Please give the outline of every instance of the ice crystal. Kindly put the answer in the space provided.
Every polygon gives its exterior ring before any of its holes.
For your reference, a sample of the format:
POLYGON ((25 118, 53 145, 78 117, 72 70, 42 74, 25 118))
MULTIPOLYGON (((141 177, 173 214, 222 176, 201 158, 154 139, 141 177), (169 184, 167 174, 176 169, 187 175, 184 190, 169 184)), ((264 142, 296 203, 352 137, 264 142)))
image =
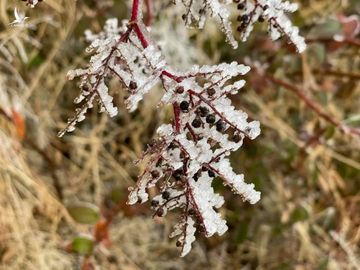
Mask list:
MULTIPOLYGON (((253 28, 255 22, 259 22, 267 21, 269 34, 274 41, 283 35, 287 37, 290 42, 294 44, 299 52, 303 52, 306 47, 304 38, 299 35, 299 29, 293 25, 285 13, 293 13, 298 9, 298 5, 289 1, 275 0, 241 0, 233 2, 238 3, 238 7, 241 11, 238 21, 241 21, 240 25, 237 29, 240 33, 240 40, 246 41, 253 28)), ((190 27, 195 26, 199 28, 203 28, 207 17, 214 17, 220 23, 222 31, 225 33, 227 41, 236 49, 238 45, 233 34, 230 19, 230 15, 228 7, 232 1, 204 0, 177 0, 176 3, 184 6, 185 10, 183 17, 186 25, 190 27)))

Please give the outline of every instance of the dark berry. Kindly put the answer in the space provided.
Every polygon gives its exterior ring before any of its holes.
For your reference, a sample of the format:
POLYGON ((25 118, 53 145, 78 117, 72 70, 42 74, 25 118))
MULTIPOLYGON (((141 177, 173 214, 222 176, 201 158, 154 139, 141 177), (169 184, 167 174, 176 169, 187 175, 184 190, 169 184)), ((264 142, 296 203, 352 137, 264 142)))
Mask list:
POLYGON ((154 171, 151 171, 151 176, 154 178, 158 178, 160 175, 159 171, 156 170, 152 170, 154 171))
POLYGON ((155 200, 152 200, 151 202, 151 206, 154 207, 158 206, 159 205, 159 201, 155 200))
POLYGON ((186 18, 186 14, 183 14, 182 16, 182 20, 184 20, 185 22, 186 18))
POLYGON ((81 87, 83 91, 89 91, 89 87, 88 84, 83 84, 85 85, 81 85, 83 86, 81 87))
POLYGON ((263 10, 267 10, 269 6, 268 5, 264 5, 263 8, 263 10))
POLYGON ((180 180, 182 175, 182 170, 178 169, 179 170, 175 170, 173 174, 173 176, 176 180, 180 180))
POLYGON ((210 110, 206 107, 202 106, 198 108, 199 114, 201 117, 204 117, 208 115, 209 111, 210 110))
POLYGON ((197 172, 193 177, 194 181, 197 182, 199 177, 199 175, 197 172))
POLYGON ((215 173, 213 171, 209 170, 208 171, 208 176, 211 177, 215 177, 215 173))
POLYGON ((133 90, 137 88, 137 83, 135 81, 131 81, 129 84, 129 88, 133 90))
POLYGON ((243 22, 247 22, 249 18, 249 16, 245 14, 243 15, 242 15, 241 19, 243 22))
POLYGON ((199 128, 200 127, 202 122, 199 118, 195 118, 192 122, 191 125, 195 128, 199 128))
POLYGON ((184 92, 184 87, 182 86, 178 86, 176 89, 176 93, 181 94, 184 92))
POLYGON ((218 132, 222 132, 225 131, 226 126, 224 121, 220 120, 216 123, 216 129, 218 132))
POLYGON ((242 10, 246 7, 245 6, 243 3, 239 3, 237 6, 237 9, 242 10))
POLYGON ((188 214, 191 215, 195 215, 196 211, 192 208, 188 210, 188 214))
POLYGON ((170 192, 168 191, 164 191, 162 194, 162 198, 166 200, 170 198, 170 192))
POLYGON ((208 124, 212 124, 215 123, 216 119, 214 115, 213 114, 209 114, 208 116, 207 114, 206 121, 208 124))
POLYGON ((209 169, 205 166, 202 166, 202 171, 207 171, 209 169))
POLYGON ((176 144, 172 142, 171 142, 168 147, 168 150, 172 150, 176 148, 176 144))
POLYGON ((207 93, 210 97, 214 95, 216 92, 214 88, 209 88, 208 90, 207 88, 207 93))
POLYGON ((243 25, 239 25, 241 26, 238 26, 236 30, 238 31, 236 32, 242 32, 244 30, 244 26, 243 25))
POLYGON ((242 138, 241 138, 240 134, 236 134, 233 136, 233 140, 235 143, 239 143, 240 142, 242 138))
POLYGON ((200 16, 201 15, 205 14, 205 9, 200 9, 199 12, 200 16))
POLYGON ((260 22, 264 22, 265 20, 265 18, 263 16, 259 16, 258 21, 260 22))
POLYGON ((180 108, 183 112, 187 112, 189 108, 189 103, 186 101, 182 101, 180 104, 180 108))
POLYGON ((159 208, 156 212, 156 215, 160 217, 162 217, 164 213, 164 209, 163 208, 159 208))
POLYGON ((182 242, 178 240, 176 243, 176 247, 181 247, 182 246, 182 242))

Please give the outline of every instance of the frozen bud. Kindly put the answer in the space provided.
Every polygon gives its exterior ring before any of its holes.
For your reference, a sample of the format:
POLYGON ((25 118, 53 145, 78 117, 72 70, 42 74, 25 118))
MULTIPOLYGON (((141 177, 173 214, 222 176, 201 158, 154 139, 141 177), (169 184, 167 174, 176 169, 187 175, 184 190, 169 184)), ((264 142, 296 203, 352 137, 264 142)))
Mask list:
POLYGON ((184 87, 183 86, 180 86, 176 87, 176 92, 177 94, 181 94, 184 93, 184 87))
POLYGON ((137 83, 134 81, 130 81, 129 86, 129 88, 133 90, 137 88, 137 83))
POLYGON ((216 92, 214 88, 209 88, 208 90, 207 88, 207 93, 210 97, 214 95, 216 92))
POLYGON ((191 215, 195 215, 196 213, 196 211, 192 208, 188 210, 188 214, 191 215))

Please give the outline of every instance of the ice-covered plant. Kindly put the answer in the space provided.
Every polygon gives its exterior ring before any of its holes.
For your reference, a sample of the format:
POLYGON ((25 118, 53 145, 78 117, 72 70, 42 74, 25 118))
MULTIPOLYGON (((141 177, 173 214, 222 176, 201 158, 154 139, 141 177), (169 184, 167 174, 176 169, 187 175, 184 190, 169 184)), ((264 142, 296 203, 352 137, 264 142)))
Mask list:
MULTIPOLYGON (((118 113, 106 83, 109 78, 117 78, 129 93, 126 103, 128 110, 134 111, 144 96, 157 84, 162 86, 164 93, 159 106, 171 105, 173 109, 173 123, 161 125, 157 131, 157 138, 150 142, 147 149, 139 161, 146 164, 144 172, 140 175, 136 186, 130 188, 128 204, 143 203, 149 199, 148 189, 157 186, 159 194, 150 200, 156 216, 164 217, 170 209, 181 208, 181 215, 170 237, 178 237, 177 246, 181 247, 181 257, 190 251, 196 230, 208 237, 217 234, 222 235, 227 229, 226 222, 217 211, 224 203, 224 198, 213 191, 212 184, 214 177, 218 177, 237 194, 253 205, 260 199, 260 193, 254 189, 254 184, 245 183, 243 175, 236 174, 233 170, 228 155, 240 148, 245 137, 255 139, 260 133, 259 121, 248 121, 247 114, 236 109, 231 103, 229 96, 237 94, 246 82, 240 77, 249 72, 250 68, 235 62, 209 66, 193 66, 191 70, 184 72, 168 65, 157 45, 150 37, 150 29, 142 23, 141 0, 133 0, 131 18, 119 24, 117 19, 111 19, 106 22, 103 32, 96 34, 87 31, 86 35, 91 44, 87 51, 93 53, 88 68, 72 70, 68 73, 69 80, 79 76, 81 92, 74 102, 81 104, 74 117, 69 120, 65 129, 58 134, 62 136, 68 131, 73 131, 77 122, 84 120, 87 110, 93 107, 94 102, 98 102, 101 109, 112 117, 118 113)), ((275 40, 282 34, 286 35, 299 51, 303 51, 305 47, 303 40, 298 34, 298 29, 292 26, 284 11, 295 11, 296 5, 274 0, 236 1, 239 9, 242 10, 241 21, 242 40, 245 40, 256 20, 268 20, 271 35, 275 40)), ((182 2, 186 12, 182 16, 187 25, 202 27, 207 16, 213 17, 220 22, 229 42, 233 47, 237 47, 229 19, 230 14, 227 8, 232 3, 228 1, 208 0, 181 0, 174 3, 182 2)))

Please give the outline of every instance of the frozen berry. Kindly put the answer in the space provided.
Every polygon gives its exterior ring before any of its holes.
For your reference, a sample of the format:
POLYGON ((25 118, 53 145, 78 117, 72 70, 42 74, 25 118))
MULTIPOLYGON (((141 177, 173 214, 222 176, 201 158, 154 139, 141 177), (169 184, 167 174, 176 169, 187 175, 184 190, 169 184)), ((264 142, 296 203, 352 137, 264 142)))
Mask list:
POLYGON ((182 101, 180 104, 180 108, 183 112, 187 112, 189 108, 189 103, 186 101, 182 101))
POLYGON ((154 207, 158 206, 159 205, 159 201, 155 200, 152 200, 151 202, 151 206, 154 207))
POLYGON ((208 172, 208 176, 211 177, 215 177, 215 173, 213 171, 209 170, 208 172))
POLYGON ((208 90, 207 88, 207 93, 209 96, 213 96, 216 92, 214 88, 209 88, 208 90))
POLYGON ((237 5, 237 9, 242 10, 246 7, 245 6, 244 3, 240 3, 237 5))
POLYGON ((208 115, 209 111, 210 110, 206 107, 202 106, 198 108, 199 114, 201 117, 206 117, 208 115))
POLYGON ((233 136, 233 140, 235 143, 239 143, 241 141, 241 137, 240 134, 236 134, 233 136))
POLYGON ((151 176, 154 178, 158 178, 160 175, 159 171, 156 170, 152 170, 154 171, 151 171, 151 176))
POLYGON ((129 84, 129 88, 133 90, 137 88, 137 83, 135 81, 131 81, 129 84))
POLYGON ((164 191, 162 194, 162 198, 166 200, 170 198, 170 192, 168 191, 164 191))
POLYGON ((159 208, 156 212, 156 215, 160 217, 162 217, 164 214, 164 209, 163 208, 159 208))
POLYGON ((209 114, 208 116, 207 114, 206 121, 208 124, 212 124, 215 123, 216 119, 214 115, 213 114, 209 114))
POLYGON ((242 15, 241 19, 243 22, 247 22, 249 18, 249 16, 245 14, 243 15, 242 15))
POLYGON ((184 92, 184 87, 183 86, 179 86, 177 87, 176 88, 176 93, 181 94, 184 92))
POLYGON ((202 122, 201 121, 199 118, 196 118, 192 121, 191 125, 195 128, 199 128, 200 127, 202 122))
POLYGON ((222 132, 225 131, 226 126, 224 121, 220 120, 216 123, 216 129, 218 132, 222 132))

